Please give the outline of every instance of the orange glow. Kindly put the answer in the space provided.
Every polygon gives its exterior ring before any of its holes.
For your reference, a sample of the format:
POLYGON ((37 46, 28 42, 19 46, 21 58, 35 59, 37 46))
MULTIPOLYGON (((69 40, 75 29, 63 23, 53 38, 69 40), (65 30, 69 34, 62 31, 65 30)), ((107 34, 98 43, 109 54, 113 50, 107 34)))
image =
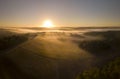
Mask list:
POLYGON ((44 21, 44 22, 42 27, 49 28, 54 27, 54 26, 51 20, 48 20, 44 21))

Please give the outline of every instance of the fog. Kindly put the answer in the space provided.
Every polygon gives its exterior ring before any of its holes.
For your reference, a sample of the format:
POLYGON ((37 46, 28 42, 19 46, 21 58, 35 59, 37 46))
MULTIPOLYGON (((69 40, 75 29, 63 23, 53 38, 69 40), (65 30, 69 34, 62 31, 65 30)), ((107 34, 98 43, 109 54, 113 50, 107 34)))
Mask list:
MULTIPOLYGON (((75 30, 74 28, 69 28, 65 30, 64 28, 60 29, 43 29, 27 28, 4 28, 6 29, 1 29, 0 33, 1 38, 0 43, 1 41, 1 46, 3 45, 4 49, 1 49, 1 55, 3 59, 0 61, 4 60, 3 61, 11 64, 9 64, 10 68, 15 72, 16 71, 18 72, 13 74, 19 75, 14 78, 22 77, 22 79, 30 78, 33 79, 75 79, 76 75, 84 70, 86 70, 93 67, 101 66, 105 63, 120 55, 119 53, 120 43, 118 40, 120 39, 119 35, 120 33, 119 29, 79 29, 75 30), (6 41, 1 40, 3 37, 6 41), (5 43, 3 44, 2 43, 3 41, 5 43), (25 75, 23 77, 22 73, 23 74, 25 75)), ((6 71, 7 74, 11 73, 11 71, 6 71)), ((4 64, 3 65, 8 68, 9 67, 4 64)), ((10 77, 12 77, 11 74, 10 77)))

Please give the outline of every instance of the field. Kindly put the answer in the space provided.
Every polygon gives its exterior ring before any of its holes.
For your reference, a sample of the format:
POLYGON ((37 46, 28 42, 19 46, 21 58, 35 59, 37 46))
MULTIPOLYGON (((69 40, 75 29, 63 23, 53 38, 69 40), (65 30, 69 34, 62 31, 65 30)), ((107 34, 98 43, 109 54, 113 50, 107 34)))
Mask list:
POLYGON ((120 28, 105 28, 96 27, 98 28, 92 27, 90 28, 86 27, 72 28, 68 27, 60 28, 48 28, 50 29, 44 28, 38 28, 32 27, 34 28, 29 28, 25 27, 21 28, 11 27, 13 28, 0 28, 0 79, 77 79, 110 79, 110 76, 107 74, 111 74, 115 71, 117 75, 117 78, 113 75, 111 79, 120 79, 119 75, 120 75, 119 71, 116 72, 115 68, 116 66, 118 70, 120 67, 118 64, 120 64, 120 58, 119 60, 120 54, 120 28), (104 78, 99 76, 104 76, 99 74, 96 78, 92 77, 98 71, 101 73, 100 69, 105 71, 104 72, 106 73, 104 78), (111 67, 110 61, 111 63, 113 62, 114 64, 111 67), (106 68, 110 65, 111 68, 108 69, 106 68), (116 61, 118 63, 114 63, 116 61), (83 74, 85 73, 86 75, 83 74))

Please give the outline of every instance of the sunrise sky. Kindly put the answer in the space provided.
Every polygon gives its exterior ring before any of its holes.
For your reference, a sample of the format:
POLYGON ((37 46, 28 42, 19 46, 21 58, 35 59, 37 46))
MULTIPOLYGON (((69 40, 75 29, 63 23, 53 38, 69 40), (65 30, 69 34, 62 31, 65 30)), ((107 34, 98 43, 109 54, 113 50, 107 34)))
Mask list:
POLYGON ((21 26, 36 27, 41 26, 44 21, 48 19, 50 19, 53 23, 54 25, 59 26, 120 26, 120 0, 0 0, 0 26, 21 26))

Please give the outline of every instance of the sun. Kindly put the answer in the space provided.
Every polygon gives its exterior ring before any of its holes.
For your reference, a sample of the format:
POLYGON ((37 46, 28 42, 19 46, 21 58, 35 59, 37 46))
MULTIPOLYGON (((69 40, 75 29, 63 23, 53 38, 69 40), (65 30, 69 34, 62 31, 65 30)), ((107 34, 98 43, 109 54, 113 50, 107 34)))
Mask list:
POLYGON ((48 28, 54 27, 54 26, 51 20, 45 20, 43 24, 43 27, 48 28))

